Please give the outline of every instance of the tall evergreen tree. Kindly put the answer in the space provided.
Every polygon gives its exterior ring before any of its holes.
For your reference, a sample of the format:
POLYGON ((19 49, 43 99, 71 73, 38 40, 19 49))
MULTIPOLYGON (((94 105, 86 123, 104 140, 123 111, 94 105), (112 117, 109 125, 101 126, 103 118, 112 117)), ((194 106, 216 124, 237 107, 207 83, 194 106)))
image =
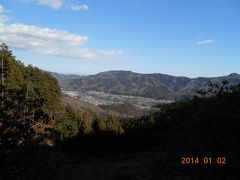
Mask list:
POLYGON ((19 61, 14 57, 6 44, 2 44, 0 53, 1 63, 0 65, 1 69, 1 91, 0 98, 1 102, 0 107, 0 145, 6 148, 11 148, 18 145, 22 145, 35 139, 36 134, 36 130, 34 126, 37 122, 44 123, 53 121, 60 112, 61 107, 60 102, 61 92, 56 79, 47 73, 44 72, 37 68, 31 66, 25 67, 24 64, 19 61))

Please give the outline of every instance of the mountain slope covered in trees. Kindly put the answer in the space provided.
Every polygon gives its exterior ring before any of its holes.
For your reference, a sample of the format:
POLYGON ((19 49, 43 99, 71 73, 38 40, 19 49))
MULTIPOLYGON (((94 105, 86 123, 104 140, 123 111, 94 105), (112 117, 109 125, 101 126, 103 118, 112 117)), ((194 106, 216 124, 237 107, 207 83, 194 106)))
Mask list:
POLYGON ((46 124, 55 120, 60 116, 62 109, 60 100, 61 92, 57 80, 47 73, 35 67, 29 66, 24 66, 24 64, 16 60, 12 53, 5 44, 1 44, 1 52, 0 56, 2 60, 0 65, 5 68, 1 68, 1 94, 0 99, 1 103, 0 108, 0 133, 1 137, 0 141, 3 148, 12 148, 23 145, 35 139, 37 134, 36 130, 34 126, 38 123, 42 123, 46 124))
MULTIPOLYGON (((125 179, 139 180, 144 179, 184 179, 239 179, 239 166, 240 158, 239 154, 240 98, 240 85, 233 86, 225 80, 220 84, 212 84, 207 89, 199 90, 197 95, 192 99, 179 101, 167 105, 157 112, 151 115, 137 118, 119 119, 112 114, 108 117, 94 116, 88 112, 73 108, 69 105, 63 106, 61 102, 61 93, 56 79, 35 67, 25 66, 14 57, 7 46, 3 44, 0 56, 4 64, 1 64, 1 73, 0 118, 0 179, 57 179, 61 180, 68 179, 98 179, 102 180, 125 179), (199 159, 183 163, 183 157, 199 159), (42 143, 44 139, 54 143, 42 143)), ((239 76, 235 73, 230 76, 239 76)))
MULTIPOLYGON (((85 132, 90 134, 84 135, 68 127, 66 133, 72 132, 63 137, 65 141, 61 147, 49 148, 38 147, 33 149, 25 148, 16 153, 12 153, 2 156, 2 163, 0 177, 5 177, 15 179, 35 178, 40 179, 87 179, 91 180, 98 179, 102 180, 123 179, 131 179, 135 180, 148 179, 209 179, 213 178, 218 179, 230 180, 239 178, 239 137, 240 113, 239 109, 240 103, 240 85, 230 87, 224 86, 219 88, 216 94, 212 97, 205 96, 208 92, 202 92, 200 97, 193 98, 195 99, 176 102, 166 107, 161 111, 150 116, 139 118, 121 122, 123 132, 117 134, 106 130, 103 124, 98 123, 93 126, 94 132, 90 133, 90 129, 85 129, 85 132), (196 160, 183 163, 183 158, 198 158, 196 160)), ((77 117, 76 113, 67 106, 68 117, 77 117)), ((113 121, 109 121, 108 126, 113 125, 113 121)))
POLYGON ((230 74, 229 76, 225 76, 209 78, 200 77, 191 79, 192 78, 173 76, 158 73, 152 74, 146 74, 134 73, 130 71, 107 71, 94 75, 86 76, 75 79, 72 79, 62 84, 62 87, 67 90, 80 91, 84 92, 89 91, 101 91, 103 92, 121 95, 131 95, 144 97, 148 97, 156 99, 169 99, 171 100, 176 99, 180 99, 186 97, 190 97, 196 94, 197 90, 208 87, 209 84, 214 83, 220 83, 224 80, 228 80, 232 84, 236 84, 240 83, 240 74, 230 74))
POLYGON ((0 143, 1 147, 0 152, 10 149, 13 149, 33 143, 42 143, 45 141, 57 142, 56 139, 60 141, 80 134, 86 134, 91 133, 97 128, 112 131, 122 131, 119 127, 119 121, 113 114, 111 115, 106 114, 100 107, 95 107, 90 104, 82 102, 77 102, 70 98, 62 95, 61 90, 56 79, 48 73, 30 65, 26 66, 21 62, 16 60, 12 53, 5 44, 1 45, 0 59, 2 60, 0 65, 1 69, 0 75, 1 73, 0 116, 0 143))

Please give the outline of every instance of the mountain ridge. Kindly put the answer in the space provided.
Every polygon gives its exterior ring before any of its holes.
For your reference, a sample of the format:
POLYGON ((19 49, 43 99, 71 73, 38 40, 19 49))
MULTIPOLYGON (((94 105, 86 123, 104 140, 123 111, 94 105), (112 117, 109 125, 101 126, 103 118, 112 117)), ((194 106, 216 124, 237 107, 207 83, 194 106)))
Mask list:
POLYGON ((231 84, 236 84, 240 83, 240 74, 232 73, 228 75, 216 77, 203 77, 191 78, 183 76, 174 76, 160 73, 146 74, 137 73, 129 71, 119 70, 112 71, 107 71, 98 73, 98 74, 80 77, 75 79, 65 80, 64 84, 60 82, 62 87, 67 90, 87 92, 88 91, 100 91, 102 92, 120 95, 130 95, 143 97, 147 97, 157 99, 170 99, 170 100, 193 96, 199 89, 206 88, 209 84, 214 83, 220 84, 223 80, 227 80, 231 84))

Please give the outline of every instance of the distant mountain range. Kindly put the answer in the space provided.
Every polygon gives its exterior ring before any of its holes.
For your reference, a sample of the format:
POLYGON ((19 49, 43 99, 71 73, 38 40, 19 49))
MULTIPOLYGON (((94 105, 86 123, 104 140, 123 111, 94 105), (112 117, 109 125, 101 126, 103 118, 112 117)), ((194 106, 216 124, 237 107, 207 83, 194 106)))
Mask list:
POLYGON ((66 80, 76 79, 82 77, 81 75, 71 74, 62 74, 54 72, 49 72, 48 70, 48 74, 49 73, 59 81, 66 80))
POLYGON ((214 77, 208 78, 205 77, 191 78, 180 76, 174 76, 163 74, 158 73, 150 74, 144 74, 136 73, 129 71, 108 71, 92 75, 87 76, 69 75, 63 75, 55 73, 52 73, 53 76, 58 79, 61 86, 66 90, 86 92, 89 91, 100 91, 102 92, 120 95, 131 95, 135 96, 148 97, 156 99, 166 99, 170 100, 177 99, 194 95, 198 89, 202 89, 212 83, 220 83, 224 80, 228 80, 230 84, 236 84, 240 83, 240 74, 234 73, 227 76, 214 77))
POLYGON ((51 72, 47 71, 47 72, 57 79, 60 85, 62 85, 69 82, 70 80, 77 79, 82 77, 81 75, 71 74, 62 74, 54 72, 51 72))

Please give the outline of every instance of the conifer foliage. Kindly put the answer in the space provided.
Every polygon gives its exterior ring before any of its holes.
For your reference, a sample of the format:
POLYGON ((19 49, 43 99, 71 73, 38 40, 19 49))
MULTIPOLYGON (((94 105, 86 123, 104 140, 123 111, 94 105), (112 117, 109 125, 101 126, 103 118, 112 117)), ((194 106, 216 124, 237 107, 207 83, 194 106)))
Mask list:
POLYGON ((43 122, 45 123, 57 116, 57 111, 60 107, 60 97, 61 93, 57 81, 48 74, 35 67, 29 66, 25 67, 24 64, 19 61, 14 57, 6 44, 2 44, 0 47, 1 69, 1 89, 0 102, 1 100, 0 109, 0 145, 4 148, 13 148, 17 146, 23 145, 30 141, 34 140, 35 132, 34 125, 38 122, 43 122))

